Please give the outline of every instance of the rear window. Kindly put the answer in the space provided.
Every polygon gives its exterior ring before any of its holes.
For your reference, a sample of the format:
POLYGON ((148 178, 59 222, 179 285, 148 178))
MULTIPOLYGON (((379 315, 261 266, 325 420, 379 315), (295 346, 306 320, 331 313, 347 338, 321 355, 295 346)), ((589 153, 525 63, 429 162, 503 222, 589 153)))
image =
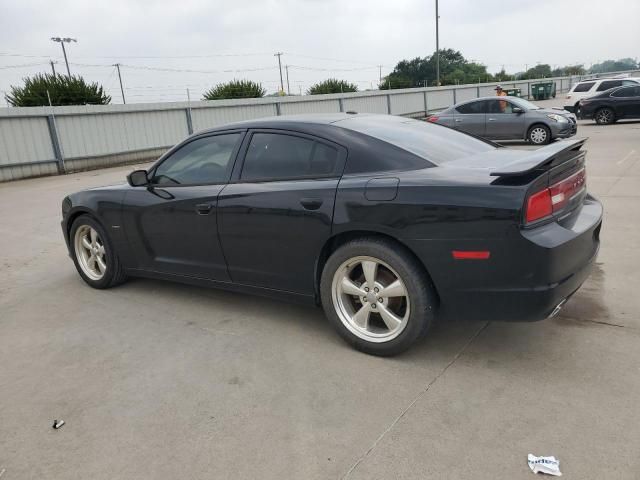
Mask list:
POLYGON ((497 148, 490 143, 446 127, 421 121, 386 115, 370 115, 336 122, 335 125, 352 130, 374 137, 412 153, 437 165, 465 157, 492 150, 497 148))
POLYGON ((580 83, 575 86, 573 91, 576 92, 586 92, 590 90, 595 83, 596 82, 583 82, 585 83, 580 83))

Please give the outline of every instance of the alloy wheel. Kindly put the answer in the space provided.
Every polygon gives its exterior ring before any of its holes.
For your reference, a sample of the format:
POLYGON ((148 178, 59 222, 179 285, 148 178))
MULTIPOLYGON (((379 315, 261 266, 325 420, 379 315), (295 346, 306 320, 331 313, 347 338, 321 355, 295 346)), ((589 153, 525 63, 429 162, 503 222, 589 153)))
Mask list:
POLYGON ((107 269, 107 263, 105 247, 103 242, 97 230, 88 225, 82 225, 76 231, 74 239, 75 254, 78 262, 84 274, 92 280, 102 280, 107 269))
POLYGON ((603 109, 598 112, 596 119, 598 123, 605 124, 611 123, 612 117, 612 113, 611 111, 607 109, 603 109))
POLYGON ((367 341, 377 343, 390 341, 400 335, 407 325, 410 313, 410 299, 406 286, 396 271, 383 261, 369 256, 358 256, 345 261, 335 272, 332 284, 332 295, 333 305, 339 318, 346 328, 355 335, 367 341))

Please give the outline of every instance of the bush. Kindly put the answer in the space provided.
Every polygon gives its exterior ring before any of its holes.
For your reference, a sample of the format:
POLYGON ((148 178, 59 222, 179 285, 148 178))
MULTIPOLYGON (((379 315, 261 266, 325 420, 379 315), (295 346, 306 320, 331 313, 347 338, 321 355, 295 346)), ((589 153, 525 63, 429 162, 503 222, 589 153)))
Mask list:
POLYGON ((307 93, 311 95, 339 93, 356 92, 358 89, 356 85, 347 82, 343 80, 332 79, 328 79, 324 81, 316 84, 309 88, 307 93))
POLYGON ((103 87, 96 83, 86 83, 81 76, 69 76, 58 74, 38 74, 24 79, 24 86, 20 87, 11 86, 11 92, 5 97, 12 106, 20 107, 31 106, 49 106, 48 91, 51 98, 51 103, 56 106, 65 105, 106 104, 110 103, 111 99, 104 91, 103 87))
POLYGON ((203 100, 233 99, 238 98, 259 98, 265 96, 266 90, 259 83, 247 80, 233 80, 229 82, 218 84, 203 94, 203 100))

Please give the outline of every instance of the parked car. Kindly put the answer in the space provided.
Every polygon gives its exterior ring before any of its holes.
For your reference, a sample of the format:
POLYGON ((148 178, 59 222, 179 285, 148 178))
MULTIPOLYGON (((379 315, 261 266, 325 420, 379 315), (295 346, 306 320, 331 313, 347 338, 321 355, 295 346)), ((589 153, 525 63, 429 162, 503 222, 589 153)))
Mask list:
MULTIPOLYGON (((126 184, 86 190, 69 195, 62 202, 62 229, 69 253, 81 278, 93 288, 104 289, 121 283, 129 276, 152 277, 321 304, 329 320, 343 338, 360 350, 377 355, 392 355, 404 350, 425 333, 435 318, 525 321, 538 320, 556 313, 587 277, 598 252, 602 205, 586 191, 584 140, 564 141, 533 151, 507 149, 439 125, 388 115, 335 114, 267 118, 236 123, 197 133, 171 149, 148 169, 129 173, 126 184)), ((258 322, 255 329, 278 328, 258 322)))
POLYGON ((510 97, 486 97, 460 103, 427 118, 429 122, 442 124, 467 133, 494 140, 524 139, 538 145, 547 144, 553 139, 570 137, 577 133, 577 124, 575 116, 561 109, 550 109, 542 108, 522 98, 510 97))
POLYGON ((566 96, 567 101, 565 102, 564 109, 570 112, 578 114, 579 101, 587 97, 592 96, 615 87, 626 85, 636 85, 640 84, 640 78, 626 77, 628 78, 606 78, 587 80, 579 82, 573 85, 566 96))
POLYGON ((621 119, 627 119, 640 118, 640 84, 635 86, 629 85, 611 89, 594 96, 582 99, 579 104, 581 118, 593 119, 599 124, 604 125, 613 123, 621 119))

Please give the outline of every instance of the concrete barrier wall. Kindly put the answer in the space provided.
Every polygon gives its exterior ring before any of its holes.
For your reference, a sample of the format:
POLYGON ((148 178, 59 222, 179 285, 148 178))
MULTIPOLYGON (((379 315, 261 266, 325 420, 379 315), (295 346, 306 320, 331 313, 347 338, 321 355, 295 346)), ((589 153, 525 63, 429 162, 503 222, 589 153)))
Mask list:
MULTIPOLYGON (((361 92, 339 94, 211 101, 116 105, 100 105, 47 107, 0 108, 0 181, 10 180, 152 160, 193 132, 237 121, 269 116, 308 113, 326 113, 350 111, 420 117, 448 107, 452 104, 494 94, 495 83, 361 92)), ((560 77, 550 79, 504 82, 504 88, 520 88, 522 96, 529 97, 531 84, 540 81, 555 81, 557 93, 565 92, 582 77, 560 77)))

